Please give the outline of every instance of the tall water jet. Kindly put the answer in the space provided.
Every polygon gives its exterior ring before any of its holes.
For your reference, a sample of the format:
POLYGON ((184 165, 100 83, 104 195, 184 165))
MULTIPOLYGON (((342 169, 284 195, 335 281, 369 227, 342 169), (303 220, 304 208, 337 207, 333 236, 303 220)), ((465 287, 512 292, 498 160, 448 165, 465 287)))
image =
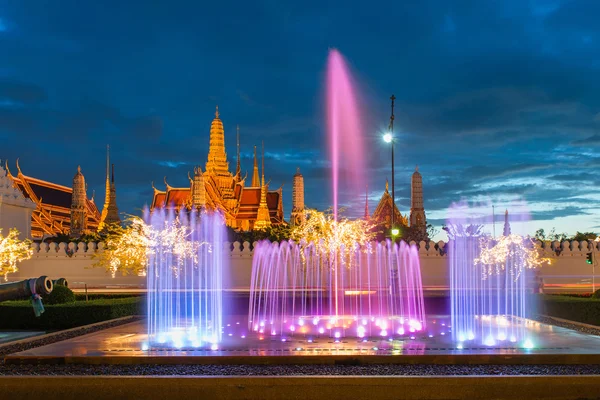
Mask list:
POLYGON ((489 346, 511 342, 527 347, 533 346, 527 334, 528 317, 532 312, 528 294, 531 290, 529 270, 539 267, 544 260, 539 259, 533 242, 528 238, 511 233, 507 213, 505 224, 502 228, 502 234, 495 238, 483 232, 483 226, 490 221, 489 215, 474 216, 467 202, 452 205, 447 223, 447 229, 449 237, 448 254, 450 277, 451 309, 451 322, 453 339, 460 344, 466 341, 472 341, 489 346))
POLYGON ((209 347, 215 349, 222 336, 221 328, 222 324, 223 301, 222 297, 223 283, 224 258, 222 252, 225 232, 223 218, 219 213, 176 212, 158 209, 150 213, 146 212, 145 216, 148 232, 147 304, 148 341, 150 346, 197 347, 209 347))
POLYGON ((361 337, 394 337, 408 335, 425 328, 425 316, 418 249, 403 242, 396 244, 389 242, 369 243, 364 246, 341 247, 337 249, 324 248, 324 243, 295 243, 291 241, 276 243, 262 241, 257 244, 253 261, 249 316, 249 329, 262 334, 273 335, 287 335, 300 334, 312 337, 322 335, 338 338, 346 336, 361 337), (333 283, 334 278, 339 281, 337 288, 333 283), (331 256, 333 251, 338 253, 336 257, 331 256))
POLYGON ((364 187, 364 157, 363 130, 359 110, 356 89, 347 65, 342 55, 335 48, 329 51, 327 67, 326 100, 327 134, 329 141, 332 172, 333 210, 336 221, 339 204, 340 187, 350 186, 354 194, 362 191, 364 187), (343 170, 343 176, 339 172, 343 170))

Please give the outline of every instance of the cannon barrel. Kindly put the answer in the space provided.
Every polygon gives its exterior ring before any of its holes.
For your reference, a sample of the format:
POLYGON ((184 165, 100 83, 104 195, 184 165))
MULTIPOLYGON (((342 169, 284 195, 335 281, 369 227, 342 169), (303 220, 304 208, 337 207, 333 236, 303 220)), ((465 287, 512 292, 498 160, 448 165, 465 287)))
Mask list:
POLYGON ((61 285, 67 287, 69 286, 67 281, 66 278, 60 278, 52 281, 54 286, 59 285, 61 285))
POLYGON ((32 296, 31 286, 34 285, 35 293, 41 296, 47 295, 51 293, 53 289, 53 281, 46 276, 42 276, 38 278, 27 279, 22 281, 0 284, 0 301, 13 300, 19 300, 26 299, 32 296))

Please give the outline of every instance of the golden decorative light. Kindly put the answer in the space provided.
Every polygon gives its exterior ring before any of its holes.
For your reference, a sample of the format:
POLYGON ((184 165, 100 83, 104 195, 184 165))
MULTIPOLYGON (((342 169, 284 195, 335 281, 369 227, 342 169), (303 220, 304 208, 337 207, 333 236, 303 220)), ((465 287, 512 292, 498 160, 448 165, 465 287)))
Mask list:
POLYGON ((2 230, 0 227, 0 275, 4 275, 4 280, 8 281, 8 274, 17 272, 17 263, 31 258, 33 254, 31 247, 32 242, 28 239, 22 240, 19 239, 19 231, 14 228, 10 229, 8 234, 5 238, 2 234, 2 230))
POLYGON ((198 250, 201 245, 205 245, 209 243, 196 241, 190 239, 192 228, 181 224, 178 218, 170 222, 165 222, 163 226, 158 228, 147 224, 139 217, 131 217, 128 226, 108 235, 105 241, 105 247, 102 252, 97 252, 94 256, 97 260, 94 266, 103 266, 115 277, 117 270, 124 274, 136 274, 145 277, 148 261, 154 257, 169 257, 173 272, 177 276, 180 269, 184 264, 186 260, 190 260, 195 266, 198 262, 198 250))
POLYGON ((492 275, 499 275, 508 268, 508 271, 516 281, 523 270, 539 268, 545 263, 550 264, 551 260, 547 258, 541 258, 538 250, 533 243, 532 239, 514 234, 506 236, 501 236, 495 239, 488 236, 484 236, 479 238, 481 252, 479 257, 475 259, 475 262, 482 265, 484 279, 492 275))

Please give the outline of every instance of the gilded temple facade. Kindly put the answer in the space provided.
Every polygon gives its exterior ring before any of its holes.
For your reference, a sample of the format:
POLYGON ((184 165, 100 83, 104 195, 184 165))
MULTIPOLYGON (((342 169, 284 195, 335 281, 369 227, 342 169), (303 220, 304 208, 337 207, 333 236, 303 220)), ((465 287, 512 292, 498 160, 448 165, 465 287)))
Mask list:
POLYGON ((287 224, 284 219, 281 187, 274 191, 269 191, 269 185, 264 176, 264 149, 263 153, 262 182, 258 176, 258 165, 255 147, 254 156, 254 165, 251 185, 246 186, 246 177, 242 177, 241 170, 239 148, 239 128, 237 136, 237 162, 235 174, 230 173, 225 146, 225 137, 223 124, 217 107, 210 129, 209 150, 204 172, 200 167, 195 167, 193 178, 189 176, 190 187, 172 187, 165 181, 166 190, 159 190, 153 186, 154 192, 150 210, 157 208, 172 208, 178 210, 184 207, 188 209, 196 208, 212 211, 220 211, 224 216, 227 225, 237 230, 244 231, 266 228, 273 225, 287 224))
POLYGON ((79 235, 85 233, 97 231, 101 215, 93 199, 87 197, 84 177, 79 168, 73 180, 73 187, 69 187, 34 178, 23 173, 17 160, 17 175, 13 176, 6 162, 7 175, 12 182, 13 186, 21 192, 25 198, 30 200, 35 206, 31 216, 31 238, 36 239, 63 234, 79 235))

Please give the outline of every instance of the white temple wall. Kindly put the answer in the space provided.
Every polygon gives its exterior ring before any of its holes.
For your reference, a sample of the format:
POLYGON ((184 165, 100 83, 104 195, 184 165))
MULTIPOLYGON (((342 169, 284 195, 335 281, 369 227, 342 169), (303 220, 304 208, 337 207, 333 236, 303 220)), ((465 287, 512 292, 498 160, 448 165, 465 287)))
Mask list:
POLYGON ((15 228, 19 231, 19 239, 31 238, 31 216, 32 212, 31 208, 9 204, 2 201, 2 197, 0 197, 0 227, 2 230, 2 235, 6 236, 10 230, 10 229, 15 228))
MULTIPOLYGON (((62 244, 43 245, 41 249, 34 245, 34 255, 31 259, 19 264, 19 271, 8 276, 9 281, 14 281, 47 275, 52 279, 63 277, 69 281, 72 288, 83 288, 85 282, 89 288, 119 290, 145 289, 145 278, 136 276, 123 276, 119 274, 114 278, 102 268, 93 268, 92 254, 97 250, 93 244, 88 247, 81 242, 76 248, 74 244, 62 244)), ((552 265, 542 267, 540 274, 544 281, 546 292, 589 292, 592 287, 592 266, 586 263, 586 253, 591 250, 574 242, 568 245, 564 241, 559 255, 551 248, 543 252, 544 256, 552 259, 552 265)), ((249 291, 252 265, 252 252, 249 248, 249 244, 243 245, 234 242, 232 250, 226 250, 229 254, 228 260, 230 273, 224 274, 226 289, 243 292, 249 291)), ((441 254, 431 246, 429 251, 422 245, 419 254, 424 288, 428 291, 446 291, 448 287, 447 257, 441 254)), ((600 284, 600 268, 596 268, 596 281, 600 284)))

